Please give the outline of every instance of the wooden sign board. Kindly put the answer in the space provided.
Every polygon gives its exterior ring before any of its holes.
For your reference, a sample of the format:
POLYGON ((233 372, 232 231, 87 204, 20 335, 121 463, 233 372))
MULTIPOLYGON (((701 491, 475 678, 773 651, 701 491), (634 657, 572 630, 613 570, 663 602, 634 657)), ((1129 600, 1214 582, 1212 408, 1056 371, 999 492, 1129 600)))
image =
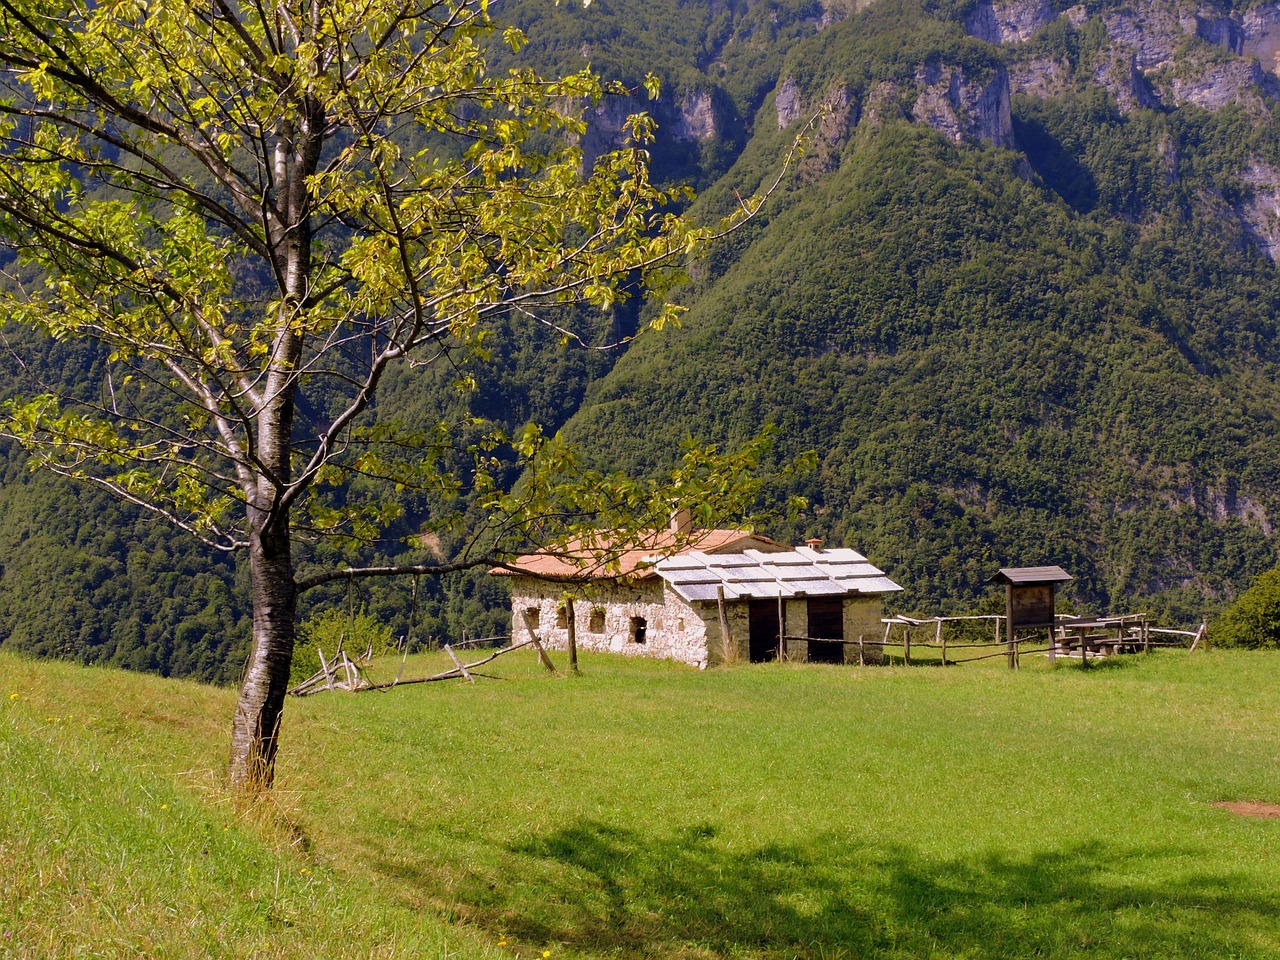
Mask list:
POLYGON ((1008 584, 1008 612, 1013 628, 1049 627, 1054 625, 1054 604, 1055 592, 1053 584, 1008 584))

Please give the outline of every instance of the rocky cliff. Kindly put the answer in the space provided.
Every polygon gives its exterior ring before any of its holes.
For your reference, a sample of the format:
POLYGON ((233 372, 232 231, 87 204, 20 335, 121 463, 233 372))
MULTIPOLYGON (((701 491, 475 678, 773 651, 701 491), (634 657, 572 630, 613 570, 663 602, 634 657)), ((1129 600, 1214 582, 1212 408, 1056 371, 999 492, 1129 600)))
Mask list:
MULTIPOLYGON (((1280 3, 1241 12, 1217 6, 1174 4, 1152 0, 1140 0, 1096 15, 1105 30, 1107 47, 1097 55, 1091 79, 1109 89, 1123 110, 1190 104, 1214 111, 1238 103, 1257 111, 1266 107, 1262 100, 1280 97, 1280 83, 1276 76, 1280 46, 1280 3)), ((995 45, 1023 44, 1060 17, 1078 30, 1091 19, 1084 6, 1073 7, 1058 15, 1045 0, 1010 0, 1000 3, 980 3, 964 21, 970 35, 995 45)), ((1015 72, 1015 88, 1036 93, 1047 92, 1059 78, 1062 64, 1040 61, 1015 72)))
MULTIPOLYGON (((953 28, 994 48, 995 58, 987 64, 952 49, 925 53, 888 77, 817 76, 805 56, 785 67, 771 84, 773 100, 766 122, 780 129, 815 121, 806 170, 813 175, 834 169, 854 132, 900 118, 927 125, 955 144, 1020 149, 1013 120, 1015 96, 1048 101, 1091 86, 1106 92, 1123 117, 1142 111, 1166 112, 1187 107, 1217 113, 1231 108, 1262 121, 1280 96, 1280 1, 1243 10, 1222 4, 1138 0, 1128 3, 1062 8, 1048 0, 979 0, 953 28), (1045 36, 1070 34, 1069 52, 1057 51, 1045 36)), ((621 144, 625 118, 636 111, 649 110, 659 122, 659 143, 686 160, 671 173, 686 178, 703 147, 731 160, 752 136, 752 122, 725 92, 735 61, 750 46, 778 50, 784 43, 776 18, 761 16, 755 22, 741 15, 734 33, 706 41, 706 58, 698 67, 706 81, 669 86, 656 104, 636 98, 610 98, 588 113, 589 129, 582 141, 586 163, 621 144)), ((1273 208, 1280 191, 1274 158, 1250 155, 1236 172, 1240 195, 1225 200, 1255 246, 1274 261, 1280 256, 1273 208)), ((826 31, 838 32, 848 17, 875 16, 869 1, 828 0, 795 10, 785 22, 798 42, 826 31)))
MULTIPOLYGON (((1280 4, 1269 4, 1243 11, 1213 4, 1170 3, 1159 0, 1141 0, 1092 14, 1082 5, 1058 13, 1044 0, 1007 0, 979 3, 964 20, 969 35, 999 47, 1009 60, 1008 82, 1013 93, 1038 99, 1060 97, 1073 85, 1098 85, 1109 94, 1123 116, 1139 110, 1167 111, 1190 106, 1214 113, 1231 108, 1265 121, 1280 93, 1280 4), (1097 47, 1086 57, 1045 56, 1037 49, 1036 36, 1056 22, 1080 37, 1088 33, 1097 47)), ((1280 171, 1263 157, 1249 157, 1239 175, 1239 197, 1227 203, 1257 249, 1274 261, 1280 260, 1280 171)), ((935 110, 923 118, 950 133, 935 110)))
POLYGON ((881 82, 867 92, 864 103, 855 100, 844 82, 835 82, 807 103, 794 77, 784 77, 777 90, 774 102, 777 126, 784 129, 801 120, 816 119, 819 126, 816 138, 818 149, 830 151, 841 146, 860 122, 873 126, 892 118, 907 118, 934 128, 954 143, 984 144, 1011 148, 1015 146, 1012 121, 1009 76, 1002 67, 978 76, 957 65, 932 62, 919 66, 911 83, 881 82))

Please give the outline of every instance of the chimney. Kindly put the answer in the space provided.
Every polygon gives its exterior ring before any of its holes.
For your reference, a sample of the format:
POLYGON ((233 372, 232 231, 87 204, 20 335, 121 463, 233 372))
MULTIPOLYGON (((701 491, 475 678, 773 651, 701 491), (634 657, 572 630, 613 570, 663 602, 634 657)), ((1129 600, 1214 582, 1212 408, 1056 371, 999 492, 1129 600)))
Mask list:
POLYGON ((810 548, 816 551, 821 552, 824 541, 820 538, 810 538, 806 540, 806 545, 810 548))
POLYGON ((691 533, 693 528, 692 513, 688 508, 682 508, 672 513, 670 521, 670 532, 676 535, 687 535, 691 533))

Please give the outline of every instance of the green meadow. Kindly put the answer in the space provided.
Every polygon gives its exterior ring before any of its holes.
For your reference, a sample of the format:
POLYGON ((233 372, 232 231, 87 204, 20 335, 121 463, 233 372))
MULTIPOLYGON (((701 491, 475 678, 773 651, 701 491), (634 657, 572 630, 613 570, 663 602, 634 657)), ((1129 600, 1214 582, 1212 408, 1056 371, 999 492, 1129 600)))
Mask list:
MULTIPOLYGON (((1114 660, 1086 670, 1029 657, 1015 674, 994 661, 954 668, 760 665, 700 672, 669 664, 586 654, 580 678, 552 677, 519 652, 492 662, 475 686, 455 681, 289 701, 275 794, 252 807, 237 803, 220 785, 234 693, 223 688, 0 656, 0 958, 90 957, 789 958, 1280 957, 1280 820, 1248 819, 1213 806, 1231 800, 1280 802, 1280 657, 1265 653, 1171 651, 1114 660)), ((423 657, 405 672, 421 674, 434 665, 423 657)))

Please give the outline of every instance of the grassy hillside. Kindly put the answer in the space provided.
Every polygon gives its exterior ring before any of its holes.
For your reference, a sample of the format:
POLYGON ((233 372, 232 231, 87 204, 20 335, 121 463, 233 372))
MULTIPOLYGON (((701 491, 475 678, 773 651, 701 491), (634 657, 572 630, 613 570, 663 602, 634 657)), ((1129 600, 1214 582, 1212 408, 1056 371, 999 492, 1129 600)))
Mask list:
POLYGON ((319 696, 290 704, 275 807, 249 817, 216 790, 231 697, 222 690, 108 671, 1 658, 0 753, 5 771, 0 813, 0 957, 749 957, 1275 957, 1280 947, 1280 822, 1242 819, 1210 806, 1221 799, 1277 800, 1274 705, 1280 694, 1280 660, 1260 654, 1169 652, 1083 671, 1036 662, 1015 675, 997 667, 860 669, 765 665, 702 673, 659 663, 588 657, 581 679, 551 679, 530 659, 503 658, 490 669, 506 679, 402 688, 389 694, 319 696))

